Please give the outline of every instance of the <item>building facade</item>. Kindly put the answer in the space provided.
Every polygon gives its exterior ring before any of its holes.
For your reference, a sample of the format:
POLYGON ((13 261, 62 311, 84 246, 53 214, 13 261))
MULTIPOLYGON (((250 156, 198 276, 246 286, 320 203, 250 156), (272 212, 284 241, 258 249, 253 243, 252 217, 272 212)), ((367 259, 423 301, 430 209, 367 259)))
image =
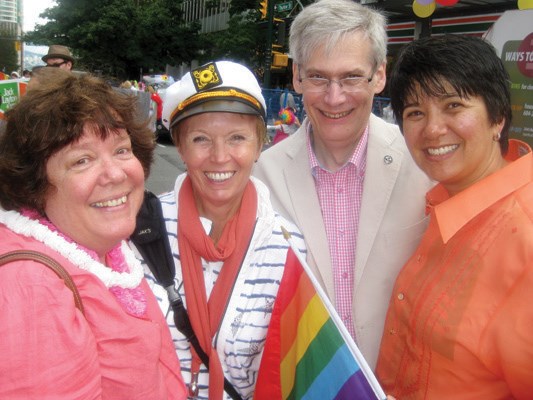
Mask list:
POLYGON ((21 64, 22 46, 21 38, 22 34, 22 0, 0 0, 0 40, 5 41, 12 41, 18 54, 19 64, 21 64))
POLYGON ((229 7, 232 0, 183 0, 182 9, 184 13, 184 18, 185 22, 199 21, 201 24, 201 28, 200 33, 209 33, 227 29, 229 18, 229 7))

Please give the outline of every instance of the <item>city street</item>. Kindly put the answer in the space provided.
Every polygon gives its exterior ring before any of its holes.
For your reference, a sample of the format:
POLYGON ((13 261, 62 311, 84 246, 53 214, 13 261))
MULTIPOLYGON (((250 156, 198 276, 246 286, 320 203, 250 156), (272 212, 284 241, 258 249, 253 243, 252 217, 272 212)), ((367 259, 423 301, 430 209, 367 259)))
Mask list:
POLYGON ((169 139, 159 139, 155 149, 155 154, 154 161, 149 179, 147 180, 146 187, 155 194, 158 194, 172 190, 177 175, 185 171, 185 167, 179 156, 175 147, 169 139))

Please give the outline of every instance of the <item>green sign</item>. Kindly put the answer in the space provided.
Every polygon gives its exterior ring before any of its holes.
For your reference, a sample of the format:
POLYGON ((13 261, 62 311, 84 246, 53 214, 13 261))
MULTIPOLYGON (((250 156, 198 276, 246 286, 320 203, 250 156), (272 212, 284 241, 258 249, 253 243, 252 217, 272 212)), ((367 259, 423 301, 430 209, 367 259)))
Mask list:
POLYGON ((292 9, 293 5, 292 1, 288 1, 290 2, 280 3, 276 4, 275 6, 275 10, 279 12, 286 11, 288 11, 292 9))
POLYGON ((13 106, 18 102, 20 97, 25 93, 26 87, 26 82, 21 80, 13 80, 0 80, 0 119, 4 119, 4 112, 13 106))

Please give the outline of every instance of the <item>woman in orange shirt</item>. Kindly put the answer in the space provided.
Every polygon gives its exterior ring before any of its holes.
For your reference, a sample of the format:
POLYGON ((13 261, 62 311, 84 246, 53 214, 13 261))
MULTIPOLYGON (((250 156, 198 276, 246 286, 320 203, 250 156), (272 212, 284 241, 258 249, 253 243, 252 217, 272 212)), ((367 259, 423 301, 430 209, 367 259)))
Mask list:
POLYGON ((390 302, 376 372, 385 390, 400 399, 532 399, 533 390, 533 263, 533 160, 530 148, 525 143, 507 139, 511 116, 509 77, 494 50, 489 44, 478 38, 451 35, 421 39, 406 46, 399 57, 390 78, 391 104, 412 155, 421 169, 438 183, 426 196, 430 224, 417 250, 398 276, 390 302))

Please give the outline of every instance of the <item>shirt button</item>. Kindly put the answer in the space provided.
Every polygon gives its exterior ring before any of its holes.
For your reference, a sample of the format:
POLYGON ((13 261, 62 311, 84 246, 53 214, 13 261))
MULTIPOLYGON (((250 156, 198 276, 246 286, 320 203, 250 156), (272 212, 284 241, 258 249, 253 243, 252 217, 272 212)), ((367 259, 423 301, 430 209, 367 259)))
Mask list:
POLYGON ((395 335, 396 333, 395 328, 394 330, 393 328, 389 330, 389 334, 391 335, 395 335))
POLYGON ((402 301, 402 299, 403 301, 405 297, 403 293, 399 293, 397 296, 398 300, 402 301))
POLYGON ((348 273, 344 272, 342 274, 342 278, 345 279, 349 278, 348 277, 348 273))

